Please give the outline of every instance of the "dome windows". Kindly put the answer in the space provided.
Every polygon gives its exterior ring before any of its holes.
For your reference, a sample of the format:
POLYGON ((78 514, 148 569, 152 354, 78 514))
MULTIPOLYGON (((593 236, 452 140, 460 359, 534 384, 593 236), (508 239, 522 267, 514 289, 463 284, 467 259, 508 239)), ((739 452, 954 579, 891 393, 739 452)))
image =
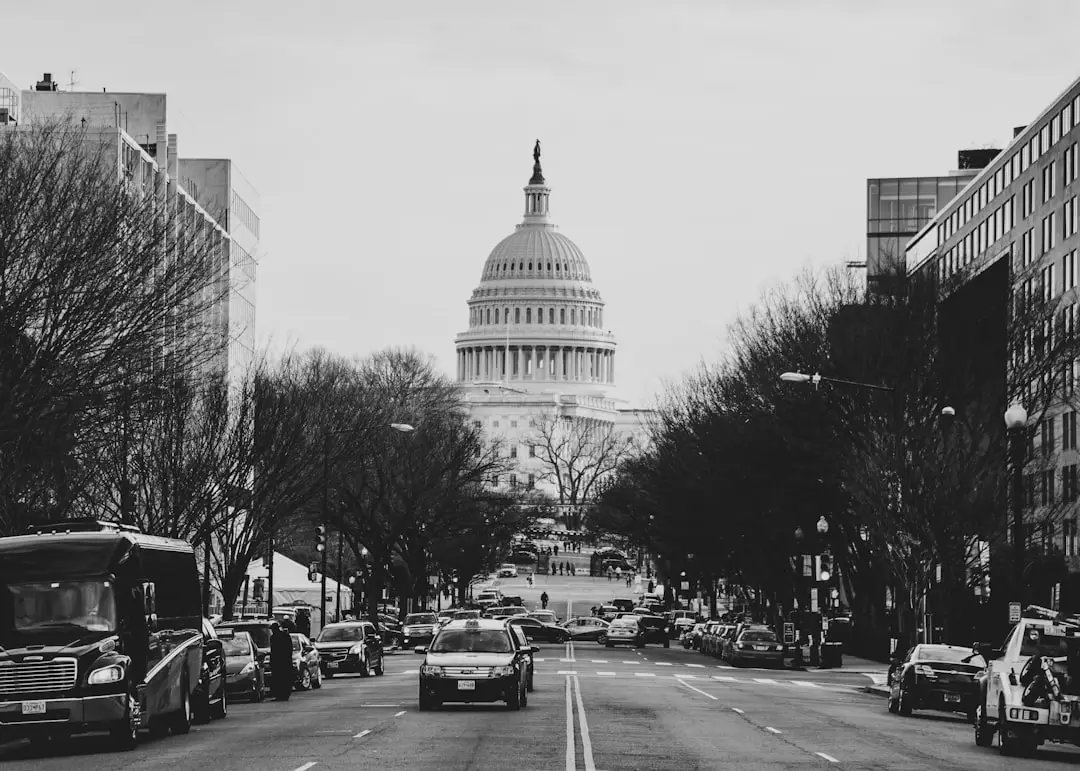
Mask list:
POLYGON ((566 323, 566 308, 560 308, 560 324, 565 325, 566 323))
POLYGON ((532 322, 532 309, 527 307, 526 312, 526 324, 531 324, 532 322))

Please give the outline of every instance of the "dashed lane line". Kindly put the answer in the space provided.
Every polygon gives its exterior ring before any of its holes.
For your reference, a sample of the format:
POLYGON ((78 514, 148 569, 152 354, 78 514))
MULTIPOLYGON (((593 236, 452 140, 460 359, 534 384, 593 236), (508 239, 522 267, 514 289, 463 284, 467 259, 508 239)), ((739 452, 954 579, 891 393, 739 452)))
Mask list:
POLYGON ((738 714, 743 715, 746 713, 741 709, 733 707, 732 710, 738 714))
POLYGON ((815 754, 829 762, 835 763, 840 762, 836 758, 830 755, 823 752, 816 752, 815 754))
POLYGON ((636 676, 641 677, 653 677, 657 676, 653 673, 643 673, 637 672, 639 673, 634 673, 636 676))
POLYGON ((572 670, 561 670, 556 673, 559 675, 564 675, 568 676, 577 674, 577 672, 572 670))
POLYGON ((705 668, 705 664, 689 663, 688 662, 687 666, 695 668, 705 668))
POLYGON ((603 671, 598 671, 595 675, 607 677, 611 677, 616 676, 617 672, 603 671))
POLYGON ((372 732, 371 729, 365 729, 354 736, 353 738, 356 739, 362 738, 372 732))
POLYGON ((406 710, 403 710, 398 712, 393 716, 395 717, 399 717, 406 714, 406 710))
POLYGON ((678 682, 690 689, 713 700, 718 700, 718 697, 715 696, 688 683, 681 679, 679 679, 678 682))
POLYGON ((656 665, 661 666, 672 666, 674 665, 670 662, 656 662, 656 665))
POLYGON ((311 768, 318 764, 316 763, 318 762, 312 761, 304 764, 293 770, 296 771, 307 771, 311 768))
POLYGON ((766 730, 774 734, 781 734, 781 731, 775 728, 770 726, 766 726, 765 729, 766 730))

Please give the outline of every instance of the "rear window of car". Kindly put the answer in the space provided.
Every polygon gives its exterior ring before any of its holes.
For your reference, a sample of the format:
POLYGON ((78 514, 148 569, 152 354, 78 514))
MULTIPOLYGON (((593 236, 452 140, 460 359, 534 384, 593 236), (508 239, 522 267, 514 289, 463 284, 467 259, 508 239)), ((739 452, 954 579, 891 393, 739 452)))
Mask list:
POLYGON ((742 633, 740 640, 744 641, 761 642, 777 642, 777 637, 774 632, 765 630, 750 630, 742 633))
POLYGON ((436 621, 436 616, 433 614, 421 613, 423 614, 410 614, 406 616, 404 624, 408 625, 415 625, 434 624, 436 621))
POLYGON ((639 622, 638 617, 630 616, 625 616, 614 620, 611 625, 613 627, 625 627, 636 628, 639 622))
POLYGON ((226 628, 231 628, 237 631, 245 631, 249 633, 256 646, 260 648, 270 648, 271 629, 269 625, 233 625, 226 628))
POLYGON ((661 617, 641 616, 638 620, 642 626, 653 627, 661 627, 666 626, 666 621, 661 617))

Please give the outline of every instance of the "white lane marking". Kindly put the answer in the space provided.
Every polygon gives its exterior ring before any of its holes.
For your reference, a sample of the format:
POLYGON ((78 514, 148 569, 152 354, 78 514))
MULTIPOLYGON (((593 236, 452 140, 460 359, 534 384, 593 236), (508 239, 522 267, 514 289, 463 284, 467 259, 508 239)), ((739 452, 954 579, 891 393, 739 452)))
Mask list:
POLYGON ((754 681, 758 683, 775 685, 779 683, 775 679, 767 678, 754 678, 754 681))
POLYGON ((591 740, 589 734, 587 720, 580 689, 580 683, 577 677, 574 677, 575 694, 578 713, 579 726, 582 740, 585 771, 596 771, 592 753, 591 740))
POLYGON ((639 662, 632 660, 631 660, 629 661, 621 661, 622 664, 635 664, 639 662))
POLYGON ((304 764, 293 770, 296 771, 306 771, 311 768, 318 764, 313 761, 304 764))
POLYGON ((371 729, 365 729, 359 733, 354 736, 355 739, 361 738, 371 733, 371 729))
POLYGON ((556 673, 559 675, 564 675, 569 676, 578 674, 573 670, 561 670, 556 673))
POLYGON ((692 690, 713 700, 718 700, 718 697, 715 696, 688 683, 681 679, 677 681, 686 687, 692 690))
POLYGON ((779 734, 782 732, 774 727, 766 726, 765 729, 770 732, 774 734, 779 734))
POLYGON ((561 658, 558 660, 563 663, 568 663, 573 662, 573 659, 568 656, 567 657, 561 658))
POLYGON ((534 662, 543 662, 547 660, 544 658, 534 658, 534 662))
POLYGON ((571 678, 567 675, 566 680, 566 725, 567 739, 565 759, 566 759, 566 771, 576 771, 576 763, 573 712, 573 704, 571 690, 571 678))
POLYGON ((609 663, 608 660, 590 660, 591 663, 595 663, 604 664, 609 663))
POLYGON ((394 704, 362 704, 357 706, 364 708, 383 708, 396 707, 401 706, 399 702, 394 704))
POLYGON ((407 711, 403 710, 398 712, 393 716, 395 717, 399 717, 407 713, 405 712, 407 711))
POLYGON ((637 672, 639 673, 633 673, 637 676, 642 677, 653 677, 657 676, 653 673, 643 673, 637 672))
POLYGON ((801 687, 806 687, 815 688, 820 687, 817 683, 806 681, 794 680, 796 681, 790 681, 790 684, 801 687))
POLYGON ((688 674, 677 674, 673 676, 677 679, 682 680, 690 679, 694 680, 698 679, 696 675, 688 674))
POLYGON ((670 662, 656 662, 656 665, 661 666, 672 666, 674 665, 670 662))
POLYGON ((712 676, 712 679, 719 681, 728 682, 738 682, 738 679, 733 677, 727 676, 712 676))
POLYGON ((705 664, 689 663, 688 662, 687 666, 695 668, 705 668, 705 664))
POLYGON ((815 754, 829 762, 835 763, 840 762, 836 758, 823 752, 816 752, 815 754))
POLYGON ((616 672, 604 671, 598 671, 596 674, 599 676, 616 676, 616 672))
POLYGON ((734 712, 735 712, 741 715, 744 715, 745 713, 744 711, 738 708, 732 708, 734 712))

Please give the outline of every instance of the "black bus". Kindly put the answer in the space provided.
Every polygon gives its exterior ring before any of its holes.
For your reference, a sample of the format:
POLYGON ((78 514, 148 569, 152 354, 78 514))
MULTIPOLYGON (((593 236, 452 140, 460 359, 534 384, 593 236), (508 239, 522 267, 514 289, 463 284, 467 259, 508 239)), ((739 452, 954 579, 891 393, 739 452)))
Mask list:
POLYGON ((88 520, 68 520, 33 528, 28 535, 0 538, 0 741, 24 737, 38 743, 79 732, 108 731, 119 749, 134 747, 141 727, 156 733, 187 733, 191 726, 193 697, 202 670, 203 642, 199 575, 193 548, 184 541, 145 535, 131 527, 88 520))

